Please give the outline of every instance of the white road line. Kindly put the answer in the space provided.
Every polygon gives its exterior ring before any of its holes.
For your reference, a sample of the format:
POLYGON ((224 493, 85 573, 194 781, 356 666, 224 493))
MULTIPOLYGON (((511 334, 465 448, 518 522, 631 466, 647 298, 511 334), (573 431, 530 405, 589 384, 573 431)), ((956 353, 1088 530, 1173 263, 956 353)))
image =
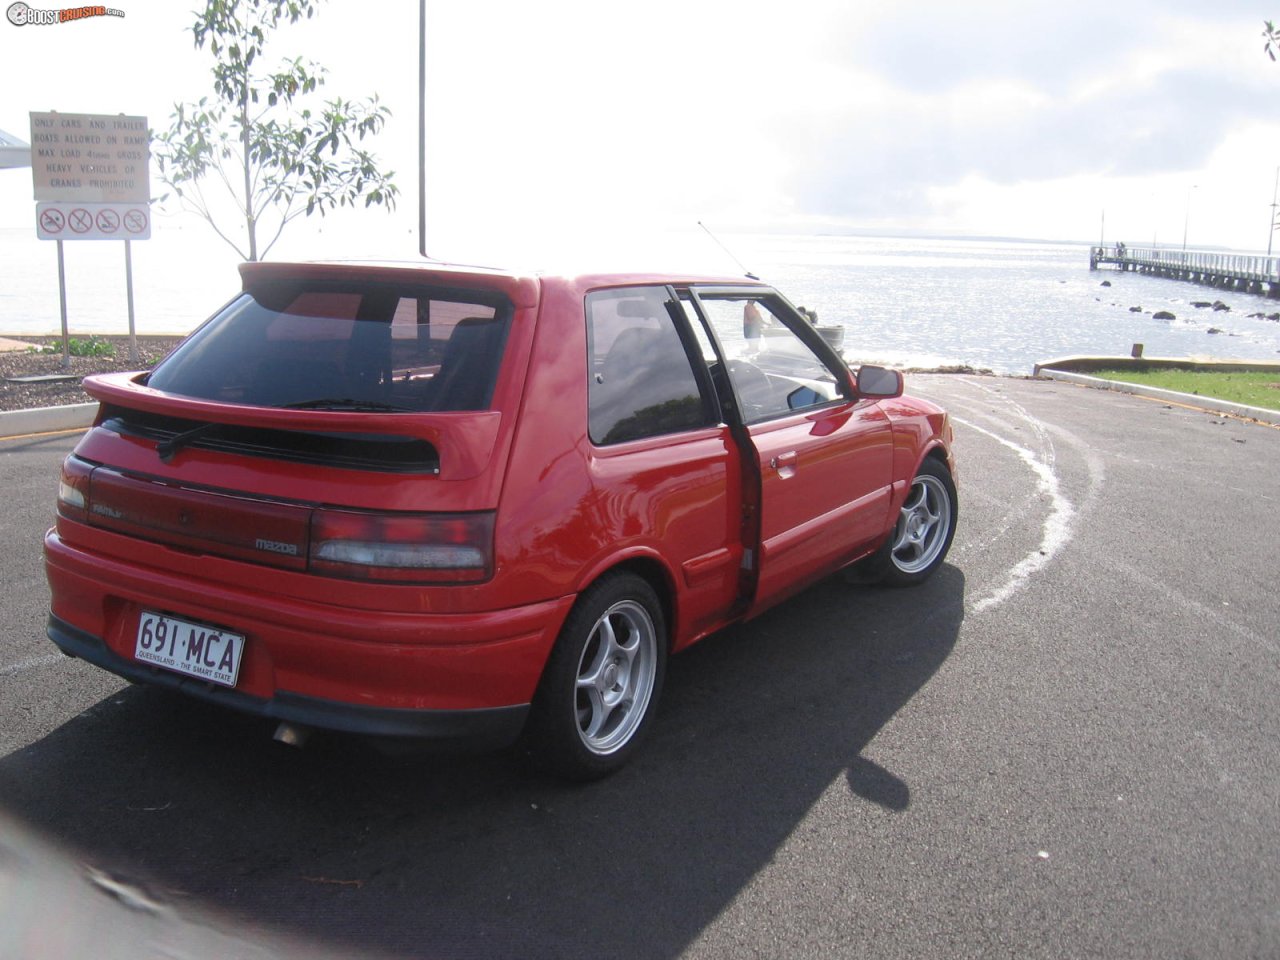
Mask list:
POLYGON ((66 659, 60 652, 29 659, 0 667, 0 679, 19 674, 34 669, 54 664, 66 659))
POLYGON ((1058 424, 1049 424, 1033 416, 1021 405, 1005 395, 1002 391, 994 389, 972 380, 964 380, 965 384, 983 392, 1005 404, 1030 425, 1046 449, 1045 460, 1051 467, 1056 463, 1056 450, 1053 440, 1054 436, 1065 439, 1084 460, 1088 471, 1088 490, 1083 504, 1079 505, 1079 512, 1084 513, 1102 489, 1106 473, 1105 464, 1092 445, 1083 441, 1075 434, 1058 424))
MULTIPOLYGON (((996 590, 969 604, 970 612, 981 613, 999 605, 1015 593, 1028 579, 1048 565, 1059 551, 1069 543, 1074 534, 1075 508, 1061 491, 1059 481, 1052 465, 1052 454, 1041 460, 1034 452, 969 421, 952 416, 953 422, 987 436, 1014 452, 1031 470, 1037 478, 1039 491, 1050 500, 1050 510, 1044 521, 1041 543, 1008 571, 1006 579, 996 590)), ((1018 407, 1019 414, 1029 423, 1039 436, 1048 440, 1044 425, 1018 407)))

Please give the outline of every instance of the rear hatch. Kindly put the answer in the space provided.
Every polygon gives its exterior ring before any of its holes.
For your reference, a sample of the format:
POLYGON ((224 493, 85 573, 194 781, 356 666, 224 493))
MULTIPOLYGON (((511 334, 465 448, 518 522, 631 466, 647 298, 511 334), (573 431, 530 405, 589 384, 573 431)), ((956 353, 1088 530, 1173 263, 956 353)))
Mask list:
POLYGON ((64 517, 140 540, 274 567, 385 582, 473 582, 491 576, 493 518, 518 394, 522 336, 537 299, 532 280, 460 271, 312 265, 245 264, 244 290, 148 374, 90 377, 84 387, 101 405, 97 421, 65 466, 59 510, 64 517))

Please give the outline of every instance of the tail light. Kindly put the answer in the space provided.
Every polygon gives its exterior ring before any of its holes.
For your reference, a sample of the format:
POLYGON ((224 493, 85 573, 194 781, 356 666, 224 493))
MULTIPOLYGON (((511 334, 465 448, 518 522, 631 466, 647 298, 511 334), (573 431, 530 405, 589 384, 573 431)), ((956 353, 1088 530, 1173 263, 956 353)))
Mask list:
POLYGON ((57 511, 59 515, 68 519, 87 522, 89 503, 90 476, 93 470, 93 466, 69 455, 63 462, 60 475, 57 500, 57 511))
POLYGON ((463 583, 484 581, 492 577, 494 513, 447 514, 385 514, 318 509, 312 514, 309 565, 314 573, 351 579, 409 583, 463 583))
POLYGON ((415 584, 482 583, 493 576, 494 513, 384 513, 307 507, 169 487, 94 466, 71 455, 62 464, 56 511, 63 518, 184 549, 338 578, 377 582, 415 584))

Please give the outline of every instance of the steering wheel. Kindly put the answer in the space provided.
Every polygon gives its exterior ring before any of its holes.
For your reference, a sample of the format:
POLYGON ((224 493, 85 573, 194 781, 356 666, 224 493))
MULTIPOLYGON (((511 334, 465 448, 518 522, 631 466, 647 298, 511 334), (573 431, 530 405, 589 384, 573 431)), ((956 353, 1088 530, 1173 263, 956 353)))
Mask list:
POLYGON ((727 370, 745 420, 753 420, 772 412, 773 398, 773 387, 766 373, 754 364, 742 359, 729 359, 727 363, 727 370))

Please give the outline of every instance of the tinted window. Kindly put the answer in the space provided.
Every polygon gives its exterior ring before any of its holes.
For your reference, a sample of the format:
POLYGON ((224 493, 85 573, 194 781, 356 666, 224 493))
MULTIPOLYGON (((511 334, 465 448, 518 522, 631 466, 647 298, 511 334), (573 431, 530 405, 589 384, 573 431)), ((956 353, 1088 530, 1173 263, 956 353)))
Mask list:
POLYGON ((594 292, 587 297, 589 368, 590 439, 599 444, 608 444, 705 426, 710 421, 684 345, 665 306, 667 296, 664 288, 631 288, 594 292))
POLYGON ((260 286, 241 296, 197 331, 150 374, 148 385, 172 393, 221 402, 280 407, 426 411, 478 410, 490 404, 511 310, 502 299, 486 292, 291 281, 260 286))

